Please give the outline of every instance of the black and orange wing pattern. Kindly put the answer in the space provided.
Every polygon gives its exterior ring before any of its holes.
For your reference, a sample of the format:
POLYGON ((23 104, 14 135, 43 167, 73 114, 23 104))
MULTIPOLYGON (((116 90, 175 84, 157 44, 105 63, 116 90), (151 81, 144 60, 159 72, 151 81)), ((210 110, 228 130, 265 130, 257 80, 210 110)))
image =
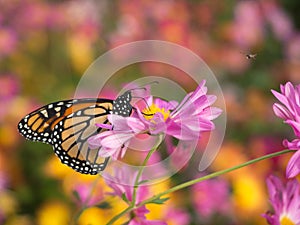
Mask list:
POLYGON ((44 142, 53 146, 55 154, 58 156, 62 163, 67 165, 76 171, 85 174, 95 175, 100 171, 104 170, 109 159, 107 158, 103 159, 98 157, 98 153, 100 149, 90 149, 87 142, 87 138, 98 133, 102 130, 96 127, 94 123, 107 123, 107 115, 112 111, 114 101, 107 99, 76 99, 72 100, 61 101, 49 104, 42 107, 27 115, 19 122, 18 127, 19 131, 27 140, 44 142))

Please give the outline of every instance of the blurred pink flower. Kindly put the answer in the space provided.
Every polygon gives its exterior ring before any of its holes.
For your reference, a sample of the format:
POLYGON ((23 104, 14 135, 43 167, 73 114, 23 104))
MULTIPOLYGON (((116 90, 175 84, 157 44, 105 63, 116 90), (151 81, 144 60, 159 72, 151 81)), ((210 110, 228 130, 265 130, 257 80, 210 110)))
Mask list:
MULTIPOLYGON (((287 48, 285 49, 287 56, 289 60, 290 61, 296 65, 299 64, 300 58, 300 35, 299 33, 292 38, 291 38, 287 44, 287 48)), ((298 74, 297 76, 299 77, 298 74)))
POLYGON ((13 75, 9 74, 0 74, 0 120, 1 121, 10 111, 8 110, 13 103, 14 97, 15 99, 19 91, 19 83, 18 81, 13 75))
POLYGON ((5 176, 4 172, 0 171, 0 191, 2 191, 7 188, 8 184, 8 180, 6 174, 5 176))
POLYGON ((218 117, 222 111, 218 108, 210 106, 216 101, 216 96, 211 95, 207 95, 207 87, 205 87, 205 81, 202 81, 194 92, 188 94, 179 105, 176 101, 172 101, 168 102, 160 99, 153 100, 153 97, 146 98, 148 107, 141 112, 137 107, 136 112, 130 117, 124 117, 116 115, 109 115, 108 120, 113 125, 100 124, 96 125, 109 130, 96 135, 89 138, 88 142, 92 148, 102 147, 98 154, 102 157, 106 157, 113 156, 114 160, 119 156, 124 157, 129 141, 137 134, 144 133, 148 133, 152 135, 165 134, 169 135, 181 140, 197 140, 201 132, 213 130, 214 126, 212 120, 218 117))
MULTIPOLYGON (((282 104, 274 103, 273 108, 275 115, 283 119, 285 123, 289 124, 293 129, 294 133, 297 138, 290 142, 286 138, 283 142, 283 145, 288 148, 292 150, 300 150, 300 84, 295 87, 289 81, 284 85, 280 85, 280 89, 281 93, 277 92, 278 91, 271 90, 274 95, 282 104)), ((294 177, 300 173, 300 151, 297 151, 292 157, 289 162, 287 166, 286 172, 286 176, 289 178, 294 177)))
POLYGON ((261 2, 264 14, 266 18, 271 25, 273 31, 275 35, 279 40, 284 41, 288 41, 293 33, 293 26, 292 22, 287 14, 280 7, 276 1, 263 1, 261 2))
POLYGON ((173 207, 168 207, 167 211, 164 217, 166 218, 166 220, 170 221, 170 224, 179 225, 186 225, 190 224, 190 219, 191 221, 190 215, 185 211, 181 209, 171 208, 173 207))
POLYGON ((48 17, 49 8, 49 4, 46 3, 41 1, 35 2, 37 1, 25 1, 25 3, 21 2, 21 6, 15 8, 15 9, 18 13, 18 17, 13 17, 12 21, 17 30, 25 32, 33 31, 37 32, 37 29, 43 29, 47 27, 48 17))
POLYGON ((143 206, 134 210, 133 213, 134 217, 132 218, 128 224, 129 225, 166 225, 168 224, 162 221, 152 220, 147 220, 145 214, 149 213, 149 209, 148 211, 145 206, 143 206))
POLYGON ((91 206, 95 205, 103 200, 103 194, 98 192, 98 190, 97 189, 97 193, 93 193, 93 185, 90 184, 92 183, 79 183, 81 184, 77 184, 74 188, 74 192, 75 190, 79 198, 79 200, 82 205, 90 207, 91 206))
POLYGON ((0 97, 1 101, 4 100, 9 99, 17 95, 19 91, 19 83, 15 76, 14 76, 10 74, 0 74, 0 87, 1 85, 0 93, 0 97))
POLYGON ((298 181, 294 179, 288 181, 286 186, 286 188, 278 178, 274 176, 270 176, 267 180, 267 184, 269 191, 270 201, 273 207, 274 212, 268 212, 262 216, 265 217, 270 225, 295 224, 293 225, 300 224, 300 187, 298 181))
MULTIPOLYGON (((109 187, 113 188, 113 192, 107 194, 120 197, 122 200, 124 195, 128 201, 132 202, 133 200, 134 183, 137 175, 137 173, 134 173, 125 167, 120 168, 115 168, 115 172, 114 176, 106 176, 105 181, 109 187)), ((128 225, 166 225, 166 223, 161 221, 151 221, 147 220, 145 214, 149 213, 149 212, 144 205, 133 210, 130 220, 128 225)), ((136 198, 135 205, 139 204, 139 203, 147 198, 149 194, 149 191, 147 186, 142 185, 137 188, 136 198)))
POLYGON ((230 212, 230 204, 229 200, 230 196, 229 191, 229 186, 226 181, 218 178, 216 179, 206 180, 202 182, 196 184, 192 186, 192 192, 193 200, 195 207, 196 211, 200 214, 200 217, 209 218, 215 213, 219 213, 225 215, 230 212))
POLYGON ((261 10, 258 2, 254 1, 240 1, 236 4, 235 11, 235 17, 233 34, 233 38, 234 42, 240 46, 245 49, 249 49, 259 43, 263 40, 264 32, 264 23, 261 10))
POLYGON ((0 58, 3 58, 1 57, 6 56, 12 53, 17 47, 18 38, 16 32, 13 30, 9 28, 3 27, 0 26, 0 58))
MULTIPOLYGON (((137 174, 138 173, 132 171, 127 167, 117 168, 117 166, 114 170, 114 174, 115 175, 111 176, 107 174, 105 177, 105 183, 114 191, 109 193, 108 194, 122 198, 124 194, 126 198, 130 201, 132 201, 132 196, 134 188, 134 182, 136 178, 137 174)), ((148 187, 143 185, 144 186, 140 186, 137 190, 136 201, 135 205, 142 201, 148 196, 149 192, 148 187)))

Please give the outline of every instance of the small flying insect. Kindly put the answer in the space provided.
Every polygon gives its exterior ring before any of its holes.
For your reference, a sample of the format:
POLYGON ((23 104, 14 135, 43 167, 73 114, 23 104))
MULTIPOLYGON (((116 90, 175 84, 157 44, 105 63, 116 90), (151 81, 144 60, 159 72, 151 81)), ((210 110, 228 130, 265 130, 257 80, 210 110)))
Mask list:
POLYGON ((247 59, 253 60, 256 59, 257 54, 256 53, 254 54, 247 54, 245 55, 247 59))

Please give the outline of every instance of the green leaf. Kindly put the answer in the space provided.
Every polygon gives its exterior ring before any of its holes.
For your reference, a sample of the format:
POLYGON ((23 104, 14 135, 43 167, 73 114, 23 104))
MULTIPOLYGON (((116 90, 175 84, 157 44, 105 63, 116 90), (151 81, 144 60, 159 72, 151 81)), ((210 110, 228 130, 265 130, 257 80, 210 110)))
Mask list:
POLYGON ((105 202, 102 202, 96 205, 95 206, 101 209, 108 209, 112 208, 110 204, 109 203, 104 201, 105 202))
POLYGON ((168 200, 170 198, 166 197, 168 198, 161 198, 155 199, 148 203, 158 204, 162 204, 168 200))
POLYGON ((75 190, 74 189, 72 193, 75 198, 75 199, 80 201, 80 197, 78 192, 75 190))
POLYGON ((122 194, 122 198, 126 203, 130 203, 130 202, 127 198, 125 192, 122 194))
POLYGON ((143 184, 148 182, 150 180, 141 180, 143 181, 139 181, 138 184, 138 185, 143 184))

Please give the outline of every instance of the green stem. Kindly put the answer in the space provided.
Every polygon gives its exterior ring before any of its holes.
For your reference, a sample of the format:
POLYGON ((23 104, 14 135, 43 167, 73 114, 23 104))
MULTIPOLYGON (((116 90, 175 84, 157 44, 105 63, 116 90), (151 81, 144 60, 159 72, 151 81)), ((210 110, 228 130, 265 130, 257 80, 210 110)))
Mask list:
POLYGON ((111 219, 107 224, 107 225, 111 225, 119 219, 124 215, 128 213, 129 212, 131 212, 134 208, 135 207, 131 205, 129 206, 124 210, 111 219))
POLYGON ((176 191, 187 187, 202 181, 206 180, 225 174, 241 168, 260 161, 274 157, 287 153, 294 152, 294 150, 282 150, 282 151, 274 153, 269 154, 246 162, 233 167, 216 172, 210 174, 193 180, 180 184, 156 195, 139 203, 136 207, 139 207, 151 202, 156 199, 158 199, 163 196, 176 191))
POLYGON ((134 184, 133 194, 132 198, 132 202, 131 202, 133 206, 135 205, 137 192, 138 185, 143 172, 146 165, 151 156, 156 150, 160 144, 162 140, 162 136, 160 134, 158 137, 158 141, 156 145, 149 151, 141 166, 139 170, 136 178, 134 184))
POLYGON ((112 224, 125 214, 130 212, 136 208, 140 207, 146 204, 153 202, 153 200, 159 199, 163 196, 179 190, 190 186, 199 182, 213 178, 233 171, 255 163, 263 160, 278 156, 284 154, 292 152, 294 152, 294 150, 283 150, 278 152, 269 154, 246 162, 233 167, 216 172, 187 182, 183 183, 158 194, 151 197, 141 202, 137 205, 136 206, 132 205, 127 208, 119 214, 116 216, 112 218, 112 220, 107 223, 107 225, 111 225, 112 224))

